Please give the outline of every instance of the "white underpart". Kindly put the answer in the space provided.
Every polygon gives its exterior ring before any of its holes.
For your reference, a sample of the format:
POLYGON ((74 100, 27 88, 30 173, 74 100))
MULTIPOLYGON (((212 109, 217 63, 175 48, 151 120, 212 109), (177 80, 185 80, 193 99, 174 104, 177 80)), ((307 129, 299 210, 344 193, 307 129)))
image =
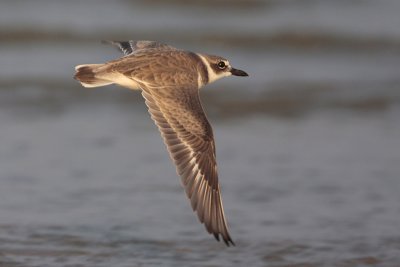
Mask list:
POLYGON ((120 73, 116 73, 116 72, 114 73, 106 74, 105 77, 117 84, 123 87, 126 87, 131 89, 136 90, 140 89, 139 84, 134 80, 120 73))
POLYGON ((211 83, 221 78, 228 76, 232 75, 231 74, 229 71, 225 72, 221 72, 220 74, 215 73, 213 69, 211 68, 210 63, 205 57, 200 54, 196 54, 201 58, 202 61, 205 65, 207 69, 208 75, 208 83, 211 83))
POLYGON ((200 88, 204 85, 202 79, 201 75, 202 74, 198 73, 198 88, 200 88))

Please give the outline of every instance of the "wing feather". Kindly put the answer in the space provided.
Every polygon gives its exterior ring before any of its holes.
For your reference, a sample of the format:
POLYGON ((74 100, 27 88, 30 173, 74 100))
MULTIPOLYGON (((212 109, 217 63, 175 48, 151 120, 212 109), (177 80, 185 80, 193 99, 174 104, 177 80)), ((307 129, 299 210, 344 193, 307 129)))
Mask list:
POLYGON ((127 41, 117 41, 103 40, 105 41, 101 41, 106 44, 110 44, 117 47, 126 56, 130 55, 140 50, 146 49, 163 50, 167 51, 168 50, 177 50, 177 49, 171 46, 161 43, 153 41, 144 41, 146 40, 139 41, 135 41, 131 40, 127 41))
POLYGON ((204 223, 206 230, 219 240, 220 236, 227 245, 235 245, 229 234, 228 229, 223 210, 222 202, 218 180, 214 141, 211 127, 205 115, 200 102, 197 89, 193 90, 186 88, 164 88, 150 89, 143 86, 142 94, 145 99, 146 104, 152 117, 159 129, 170 154, 176 165, 177 172, 181 177, 181 181, 193 209, 196 212, 201 223, 204 223))

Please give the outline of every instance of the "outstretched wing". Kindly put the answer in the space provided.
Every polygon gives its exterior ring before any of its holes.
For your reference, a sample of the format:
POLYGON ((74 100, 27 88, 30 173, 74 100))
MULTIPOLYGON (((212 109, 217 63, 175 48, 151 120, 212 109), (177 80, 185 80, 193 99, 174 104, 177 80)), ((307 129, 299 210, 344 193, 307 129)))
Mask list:
POLYGON ((126 41, 115 41, 103 40, 105 41, 101 41, 106 44, 110 44, 115 46, 121 50, 125 56, 130 55, 135 52, 139 50, 145 49, 164 50, 177 50, 177 49, 171 46, 153 41, 144 41, 146 40, 138 41, 132 41, 134 40, 126 41))
POLYGON ((201 105, 198 92, 197 87, 189 88, 166 87, 150 89, 142 86, 142 92, 152 118, 155 122, 159 129, 172 159, 173 159, 189 200, 190 199, 193 210, 197 212, 198 217, 201 223, 204 223, 208 232, 214 235, 217 240, 221 237, 227 245, 234 244, 228 232, 227 224, 225 219, 218 179, 214 141, 212 130, 201 105))

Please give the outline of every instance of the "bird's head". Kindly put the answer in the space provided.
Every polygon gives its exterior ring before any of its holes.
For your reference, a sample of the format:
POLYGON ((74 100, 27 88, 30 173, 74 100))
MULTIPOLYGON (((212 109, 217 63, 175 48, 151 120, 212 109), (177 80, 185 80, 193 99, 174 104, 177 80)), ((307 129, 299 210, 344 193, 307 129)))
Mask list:
POLYGON ((204 63, 206 66, 208 74, 208 83, 214 82, 215 81, 221 78, 232 75, 237 76, 248 76, 248 75, 245 71, 234 68, 231 66, 228 60, 222 57, 218 56, 209 55, 205 55, 201 54, 203 55, 199 55, 202 59, 204 63))

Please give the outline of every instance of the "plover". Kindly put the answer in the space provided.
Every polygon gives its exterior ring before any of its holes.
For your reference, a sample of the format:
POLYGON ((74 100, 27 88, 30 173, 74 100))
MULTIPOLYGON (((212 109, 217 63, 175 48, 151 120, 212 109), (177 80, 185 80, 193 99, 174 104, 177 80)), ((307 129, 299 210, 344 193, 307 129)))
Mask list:
POLYGON ((117 84, 127 88, 141 90, 151 116, 160 131, 171 157, 174 162, 187 196, 190 200, 193 210, 197 212, 200 222, 204 224, 207 231, 219 241, 221 236, 226 245, 235 245, 229 233, 224 213, 218 179, 215 146, 212 129, 203 110, 199 96, 199 89, 204 86, 221 78, 232 75, 239 76, 249 76, 246 72, 234 68, 230 65, 229 61, 222 57, 180 50, 168 45, 152 41, 105 41, 116 46, 124 53, 123 57, 101 64, 87 64, 75 66, 76 73, 74 77, 85 87, 98 87, 113 84, 117 84))

